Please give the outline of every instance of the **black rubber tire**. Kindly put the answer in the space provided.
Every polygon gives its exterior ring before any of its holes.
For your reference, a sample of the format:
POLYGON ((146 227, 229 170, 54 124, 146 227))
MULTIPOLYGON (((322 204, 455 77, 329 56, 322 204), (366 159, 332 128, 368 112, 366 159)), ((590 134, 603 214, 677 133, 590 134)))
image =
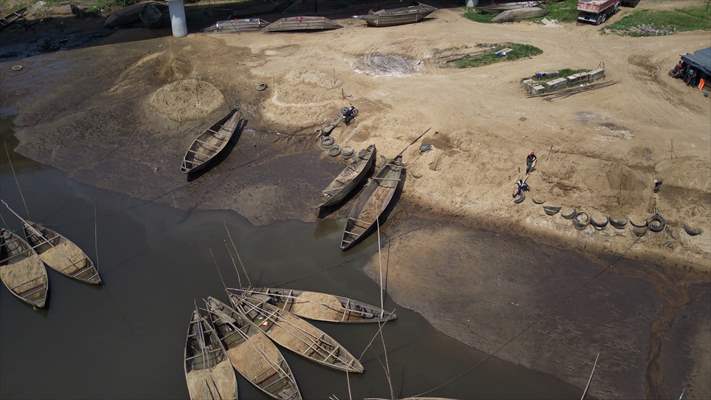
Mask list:
POLYGON ((332 157, 335 157, 341 154, 341 150, 339 146, 334 144, 328 151, 328 155, 332 157))
POLYGON ((353 156, 354 154, 354 150, 352 147, 348 146, 344 146, 341 150, 341 153, 344 158, 349 158, 353 156))
POLYGON ((256 86, 256 90, 259 91, 263 91, 267 89, 267 84, 263 83, 258 83, 256 86))
POLYGON ((648 229, 647 226, 642 227, 638 226, 633 226, 632 230, 634 234, 638 237, 642 237, 643 236, 647 233, 648 229))
POLYGON ((574 218, 572 220, 574 225, 577 230, 584 230, 590 223, 590 218, 588 214, 584 212, 581 212, 576 214, 574 218))
POLYGON ((643 223, 637 223, 635 222, 631 219, 629 219, 629 223, 634 227, 643 228, 647 228, 648 225, 647 220, 644 220, 643 223))
POLYGON ((699 235, 703 233, 703 229, 699 228, 694 228, 684 223, 683 226, 684 231, 690 236, 695 236, 699 235))
POLYGON ((525 192, 521 192, 519 196, 514 197, 513 202, 517 204, 518 204, 522 203, 525 199, 525 192))
POLYGON ((566 214, 562 211, 561 212, 561 216, 565 219, 572 220, 577 214, 577 212, 575 208, 572 208, 570 213, 566 214))
POLYGON ((648 219, 647 224, 650 231, 657 233, 663 231, 666 226, 666 222, 664 218, 660 215, 656 214, 654 215, 648 219))
POLYGON ((602 221, 598 221, 594 218, 591 215, 590 220, 590 224, 594 226, 597 229, 603 229, 608 225, 609 219, 608 217, 603 216, 604 219, 602 221))
POLYGON ((624 229, 628 222, 628 220, 626 217, 618 218, 609 216, 608 218, 610 225, 617 229, 624 229))
POLYGON ((535 205, 536 204, 541 205, 545 203, 545 200, 542 200, 532 197, 532 199, 531 199, 535 205))
POLYGON ((329 148, 335 144, 335 140, 331 137, 327 136, 322 136, 321 139, 321 145, 325 148, 329 148))
POLYGON ((546 215, 552 216, 556 214, 560 211, 561 207, 555 206, 543 206, 543 209, 546 215))

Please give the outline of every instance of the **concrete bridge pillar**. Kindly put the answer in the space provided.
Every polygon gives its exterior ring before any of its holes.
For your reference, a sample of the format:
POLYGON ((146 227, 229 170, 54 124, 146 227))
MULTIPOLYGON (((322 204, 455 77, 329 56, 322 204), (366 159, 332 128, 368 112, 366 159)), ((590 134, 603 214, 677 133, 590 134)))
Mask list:
POLYGON ((168 0, 169 13, 171 22, 172 32, 174 37, 183 37, 187 35, 187 28, 184 4, 184 0, 168 0))

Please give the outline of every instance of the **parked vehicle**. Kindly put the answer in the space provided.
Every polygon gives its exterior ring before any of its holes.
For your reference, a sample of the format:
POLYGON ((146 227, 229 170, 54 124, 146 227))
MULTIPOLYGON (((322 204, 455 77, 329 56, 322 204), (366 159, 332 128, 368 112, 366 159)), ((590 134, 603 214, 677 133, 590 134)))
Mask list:
POLYGON ((579 12, 578 21, 588 22, 599 25, 607 21, 607 19, 616 13, 619 9, 621 4, 621 0, 578 0, 577 9, 579 12))

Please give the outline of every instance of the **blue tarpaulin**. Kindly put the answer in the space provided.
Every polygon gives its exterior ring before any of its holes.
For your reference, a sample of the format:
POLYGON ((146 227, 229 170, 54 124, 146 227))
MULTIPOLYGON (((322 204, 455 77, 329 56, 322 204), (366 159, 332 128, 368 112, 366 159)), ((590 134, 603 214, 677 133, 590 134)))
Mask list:
POLYGON ((711 47, 696 51, 696 52, 687 54, 682 56, 683 61, 699 70, 708 76, 711 76, 711 47))

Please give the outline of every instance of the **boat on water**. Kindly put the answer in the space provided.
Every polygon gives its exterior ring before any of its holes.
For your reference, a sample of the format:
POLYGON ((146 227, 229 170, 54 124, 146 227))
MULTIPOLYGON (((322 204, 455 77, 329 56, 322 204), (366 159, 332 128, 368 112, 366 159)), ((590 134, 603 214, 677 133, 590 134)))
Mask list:
POLYGON ((380 170, 368 183, 359 195, 348 216, 342 237, 340 248, 344 251, 352 247, 367 236, 376 226, 378 220, 382 218, 387 210, 395 200, 402 189, 406 171, 400 154, 397 157, 384 165, 380 170))
POLYGON ((40 258, 29 243, 24 240, 18 235, 4 228, 0 228, 0 279, 13 295, 25 302, 37 308, 43 308, 46 303, 49 282, 46 270, 40 258))
POLYGON ((229 293, 237 296, 254 298, 259 301, 266 301, 282 310, 288 311, 302 318, 327 322, 342 323, 375 323, 389 321, 397 318, 395 313, 385 311, 378 307, 345 297, 325 293, 281 288, 249 288, 247 289, 228 289, 229 293))
POLYGON ((259 328, 233 308, 215 298, 209 297, 205 301, 206 309, 209 314, 210 322, 214 328, 232 366, 249 382, 274 399, 283 400, 302 400, 298 386, 289 366, 278 348, 259 328))
POLYGON ((282 18, 268 25, 264 29, 264 31, 269 32, 307 31, 333 30, 334 29, 342 28, 342 26, 331 20, 325 17, 317 16, 296 16, 290 17, 282 18))
POLYGON ((350 194, 364 182, 372 171, 374 167, 376 158, 376 149, 375 145, 370 145, 365 149, 361 150, 352 162, 347 165, 329 184, 321 193, 321 198, 322 202, 318 208, 323 208, 332 207, 339 204, 350 194))
POLYGON ((204 32, 235 33, 242 32, 258 31, 270 24, 269 22, 259 18, 245 18, 241 19, 235 19, 219 21, 212 25, 204 29, 204 32))
POLYGON ((234 308, 260 329, 271 339, 278 344, 308 359, 334 369, 356 373, 362 373, 364 369, 360 361, 351 354, 345 348, 324 332, 292 313, 277 307, 264 300, 251 297, 243 297, 228 291, 228 296, 234 308))
POLYGON ((427 4, 419 3, 417 5, 392 9, 386 9, 370 12, 366 15, 362 15, 354 16, 353 18, 364 20, 368 26, 377 27, 393 26, 420 22, 437 9, 427 4))
POLYGON ((237 108, 232 110, 223 118, 201 133, 198 137, 194 139, 184 156, 181 165, 181 171, 186 174, 194 174, 206 168, 210 163, 214 159, 223 152, 239 127, 240 119, 239 109, 237 108))
POLYGON ((25 237, 27 241, 37 253, 42 261, 49 267, 58 272, 70 278, 78 280, 86 283, 98 285, 102 283, 101 277, 93 262, 85 253, 81 248, 64 236, 53 230, 37 223, 23 219, 23 229, 25 237))
POLYGON ((231 364, 226 355, 226 351, 221 342, 214 328, 202 314, 196 305, 190 320, 187 333, 184 354, 184 368, 189 395, 191 400, 236 400, 238 396, 238 389, 236 377, 231 364))

